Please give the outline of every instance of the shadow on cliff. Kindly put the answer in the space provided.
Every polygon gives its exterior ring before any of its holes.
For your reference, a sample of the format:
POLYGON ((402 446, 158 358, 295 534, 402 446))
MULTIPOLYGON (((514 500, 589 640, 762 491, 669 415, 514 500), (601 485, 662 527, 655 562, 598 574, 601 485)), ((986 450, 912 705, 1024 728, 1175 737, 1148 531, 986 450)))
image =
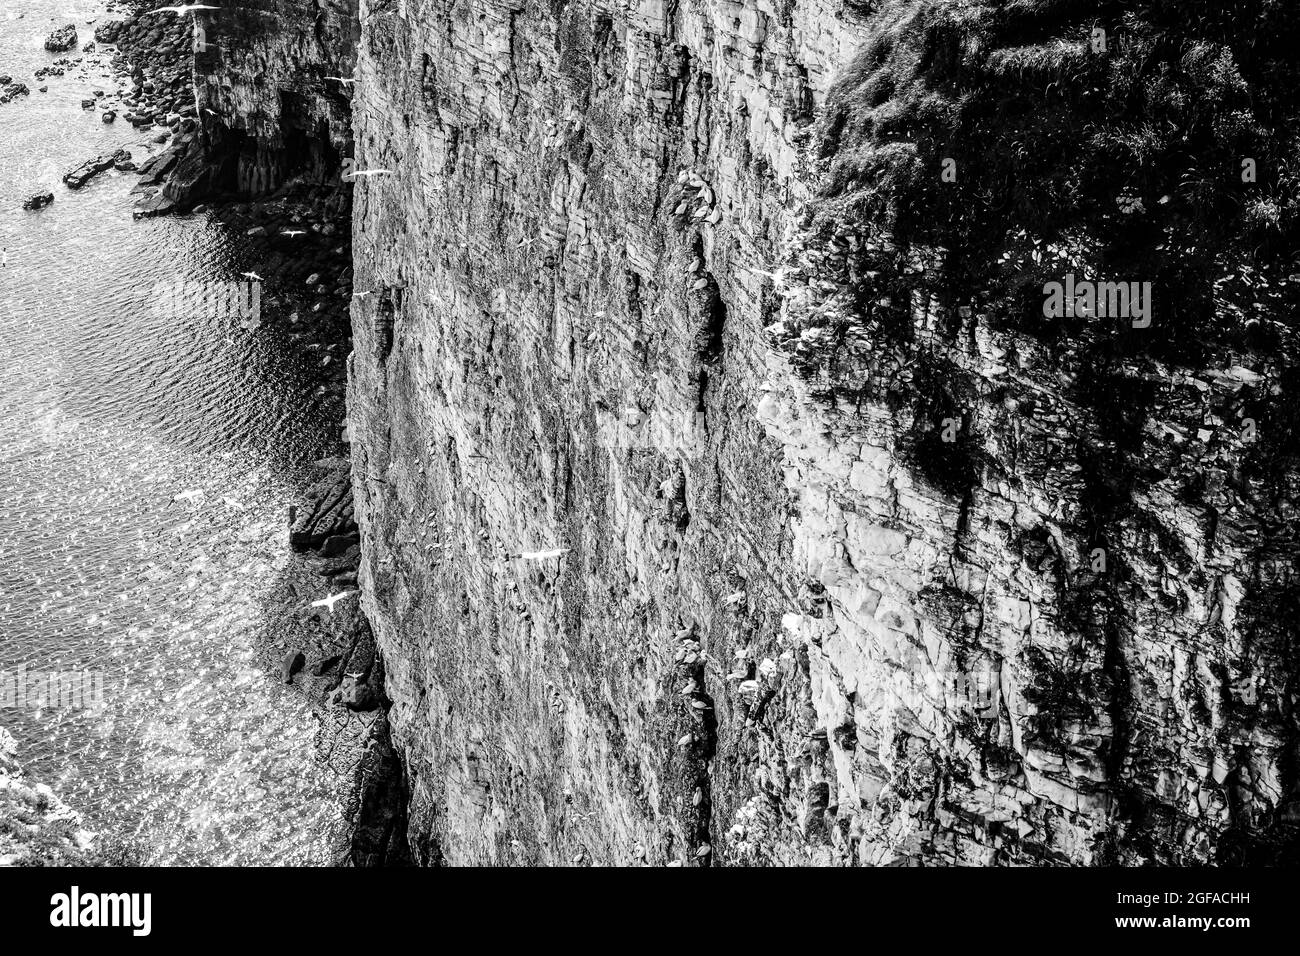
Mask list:
MULTIPOLYGON (((928 484, 964 502, 980 471, 999 467, 975 441, 939 445, 934 423, 987 401, 988 386, 949 357, 973 333, 972 312, 999 329, 1033 340, 1060 362, 1066 394, 1097 439, 1092 446, 1059 450, 1082 465, 1084 511, 1077 530, 1090 547, 1109 547, 1127 526, 1162 542, 1176 567, 1181 549, 1136 503, 1139 492, 1173 466, 1144 457, 1143 431, 1160 400, 1160 386, 1135 371, 1216 368, 1244 355, 1267 361, 1296 357, 1300 283, 1295 252, 1300 234, 1300 59, 1300 26, 1287 0, 1254 0, 1229 6, 1209 0, 1041 0, 1011 4, 886 0, 869 10, 870 38, 830 96, 819 146, 824 189, 807 220, 811 242, 835 246, 846 225, 873 235, 850 279, 854 309, 804 319, 827 322, 829 348, 802 353, 795 364, 810 376, 834 368, 847 330, 855 324, 908 360, 907 376, 888 393, 905 426, 899 444, 928 484), (1066 275, 1152 284, 1148 327, 1085 315, 1045 318, 1045 287, 1066 275), (937 304, 927 339, 914 320, 918 302, 937 304)), ((1300 515, 1293 506, 1300 455, 1300 375, 1287 370, 1267 389, 1247 389, 1211 412, 1225 423, 1250 422, 1269 438, 1247 446, 1226 481, 1266 525, 1256 557, 1261 565, 1287 564, 1300 536, 1300 515)), ((1117 631, 1128 606, 1123 560, 1112 551, 1113 575, 1068 604, 1073 626, 1103 642, 1114 732, 1106 759, 1128 850, 1153 855, 1177 816, 1123 777, 1130 742, 1129 681, 1117 631)), ((1235 727, 1262 725, 1296 742, 1294 604, 1268 579, 1253 581, 1241 629, 1255 651, 1285 663, 1277 703, 1226 701, 1235 727)), ((1299 767, 1284 759, 1281 801, 1272 806, 1235 775, 1225 783, 1231 822, 1216 852, 1225 864, 1295 857, 1299 767)), ((1186 500, 1216 519, 1203 476, 1187 478, 1186 500)), ((1034 411, 1005 388, 992 396, 1025 417, 1034 411)))

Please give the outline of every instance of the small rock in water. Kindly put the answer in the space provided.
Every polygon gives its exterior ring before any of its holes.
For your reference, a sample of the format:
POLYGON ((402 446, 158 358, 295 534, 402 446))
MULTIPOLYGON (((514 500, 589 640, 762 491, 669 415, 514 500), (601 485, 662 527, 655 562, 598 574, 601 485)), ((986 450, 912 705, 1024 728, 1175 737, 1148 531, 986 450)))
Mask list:
POLYGON ((6 77, 6 82, 0 83, 0 103, 5 103, 20 95, 29 95, 29 90, 27 86, 20 82, 10 82, 6 77))
POLYGON ((74 25, 70 24, 53 31, 44 42, 44 47, 47 51, 56 52, 67 51, 76 45, 78 41, 77 33, 74 25))

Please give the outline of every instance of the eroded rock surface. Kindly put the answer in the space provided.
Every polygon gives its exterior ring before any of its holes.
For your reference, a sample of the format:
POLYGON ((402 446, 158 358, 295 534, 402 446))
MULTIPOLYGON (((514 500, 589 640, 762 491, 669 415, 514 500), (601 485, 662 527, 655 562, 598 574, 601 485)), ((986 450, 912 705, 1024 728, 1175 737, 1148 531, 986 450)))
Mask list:
MULTIPOLYGON (((981 308, 951 304, 926 286, 947 250, 895 246, 888 226, 842 215, 820 232, 809 227, 825 205, 816 124, 838 79, 870 73, 857 59, 873 40, 935 5, 891 3, 874 20, 864 4, 827 0, 538 5, 515 0, 369 2, 356 64, 356 164, 377 173, 357 183, 354 211, 357 289, 350 403, 365 604, 387 666, 393 738, 407 765, 415 856, 452 862, 1105 863, 1228 861, 1294 843, 1294 623, 1294 536, 1271 520, 1266 501, 1293 515, 1294 462, 1274 462, 1291 494, 1230 492, 1240 430, 1206 423, 1276 386, 1280 371, 1267 357, 1222 351, 1193 368, 1133 361, 1129 387, 1160 400, 1127 410, 1071 391, 1087 352, 1071 360, 981 308), (1125 510, 1106 502, 1122 486, 1125 510)), ((886 106, 894 90, 882 80, 862 95, 886 106)), ((1118 394, 1109 372, 1093 394, 1118 394)))
POLYGON ((321 549, 326 557, 336 557, 358 542, 356 537, 357 527, 353 517, 353 506, 350 476, 347 462, 340 462, 332 467, 307 492, 291 518, 290 543, 296 550, 321 549))

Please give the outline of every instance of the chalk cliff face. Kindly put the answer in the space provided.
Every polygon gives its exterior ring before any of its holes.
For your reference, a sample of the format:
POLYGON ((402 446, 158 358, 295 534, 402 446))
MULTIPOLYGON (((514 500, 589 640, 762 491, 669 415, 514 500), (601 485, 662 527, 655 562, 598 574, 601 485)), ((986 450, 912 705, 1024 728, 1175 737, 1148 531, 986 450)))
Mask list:
MULTIPOLYGON (((955 302, 942 278, 952 259, 939 243, 896 243, 905 221, 870 221, 827 176, 870 135, 845 116, 847 96, 884 108, 899 91, 870 72, 899 51, 879 37, 933 4, 794 0, 571 2, 392 0, 363 5, 353 112, 358 183, 354 197, 355 290, 349 398, 363 599, 385 661, 394 741, 406 764, 412 848, 425 863, 1185 863, 1273 856, 1295 839, 1294 452, 1281 437, 1265 483, 1251 478, 1249 412, 1287 436, 1289 338, 1267 351, 1223 339, 1195 359, 1089 353, 1098 331, 1047 339, 979 301, 955 302)), ((921 36, 916 62, 965 56, 942 30, 921 36)))

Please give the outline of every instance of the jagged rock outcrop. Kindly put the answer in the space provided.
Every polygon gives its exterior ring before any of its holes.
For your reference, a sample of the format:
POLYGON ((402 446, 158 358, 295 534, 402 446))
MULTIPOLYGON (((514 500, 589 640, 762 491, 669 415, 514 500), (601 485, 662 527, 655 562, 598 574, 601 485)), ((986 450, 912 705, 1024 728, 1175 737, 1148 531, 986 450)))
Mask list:
POLYGON ((411 865, 414 861, 406 827, 406 811, 409 798, 403 765, 391 741, 389 725, 386 716, 380 715, 373 727, 366 752, 358 767, 356 776, 357 794, 352 820, 353 832, 347 863, 360 867, 390 867, 411 865))
POLYGON ((13 81, 11 77, 3 76, 0 79, 0 104, 6 103, 18 96, 30 95, 30 90, 27 85, 21 82, 13 81))
MULTIPOLYGON (((356 59, 356 164, 378 173, 358 183, 354 207, 356 286, 350 412, 365 605, 386 663, 393 741, 406 764, 415 857, 450 862, 1183 863, 1273 858, 1295 847, 1295 469, 1291 338, 1271 314, 1254 336, 1179 355, 1115 347, 1096 326, 1043 330, 1005 316, 1042 314, 1043 250, 1058 237, 1031 194, 1015 217, 998 219, 1014 173, 975 166, 967 205, 942 205, 943 159, 964 148, 1013 155, 995 124, 1007 101, 959 87, 985 75, 1016 88, 1029 128, 1079 76, 1095 24, 1034 10, 931 3, 774 0, 527 4, 520 0, 370 2, 356 59), (976 232, 1021 222, 1041 234, 1004 247, 1030 264, 992 291, 975 283, 984 250, 1015 237, 976 232), (1242 418, 1273 427, 1270 450, 1246 448, 1242 418)), ((1204 37, 1221 27, 1198 7, 1183 40, 1144 59, 1179 104, 1187 74, 1218 84, 1222 115, 1236 117, 1229 50, 1204 37)), ((1123 215, 1167 202, 1195 219, 1191 194, 1163 201, 1154 175, 1119 205, 1123 215)), ((1069 219, 1083 248, 1116 234, 1113 215, 1069 219)), ((1161 28, 1106 13, 1119 51, 1161 28)), ((1052 188, 1072 181, 1057 167, 1031 168, 1052 188)), ((1262 64, 1246 64, 1245 83, 1268 83, 1262 64)))

